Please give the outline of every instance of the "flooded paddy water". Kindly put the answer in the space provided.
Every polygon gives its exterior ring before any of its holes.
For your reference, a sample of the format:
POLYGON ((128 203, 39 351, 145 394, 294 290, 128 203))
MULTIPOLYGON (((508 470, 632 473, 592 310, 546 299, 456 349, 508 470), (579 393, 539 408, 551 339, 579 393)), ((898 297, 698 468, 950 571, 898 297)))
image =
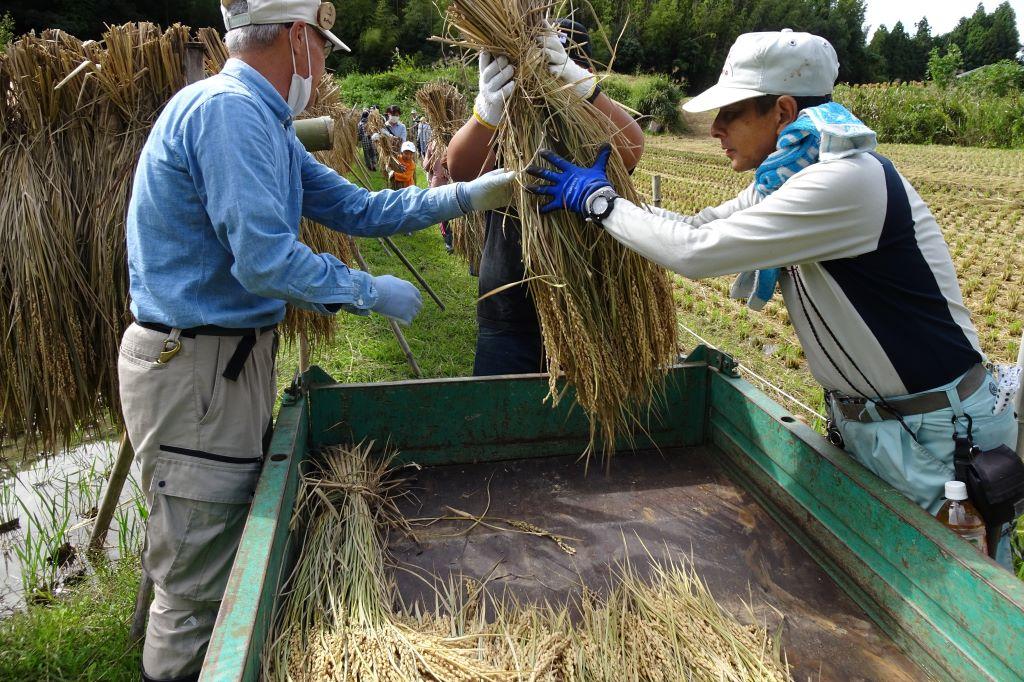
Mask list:
MULTIPOLYGON (((118 449, 117 441, 96 440, 69 449, 66 453, 49 456, 25 465, 15 472, 5 472, 0 483, 0 618, 5 617, 29 603, 43 603, 65 592, 91 570, 86 550, 94 518, 118 449)), ((105 554, 110 559, 137 553, 141 547, 145 509, 139 484, 139 467, 135 463, 123 490, 106 539, 105 554)))

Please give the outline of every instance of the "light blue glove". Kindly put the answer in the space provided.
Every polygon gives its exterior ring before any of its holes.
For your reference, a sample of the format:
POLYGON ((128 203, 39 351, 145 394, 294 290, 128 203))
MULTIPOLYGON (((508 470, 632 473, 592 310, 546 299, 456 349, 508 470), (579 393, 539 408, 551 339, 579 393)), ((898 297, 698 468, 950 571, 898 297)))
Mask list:
POLYGON ((418 289, 412 284, 399 278, 389 275, 381 275, 373 278, 372 286, 377 295, 377 302, 370 308, 375 312, 395 320, 404 325, 409 325, 419 312, 422 306, 422 298, 418 289))
POLYGON ((553 197, 550 201, 540 207, 540 213, 545 214, 562 208, 583 215, 587 214, 586 203, 591 194, 600 188, 613 186, 607 177, 606 167, 612 150, 611 145, 605 144, 599 151, 593 167, 588 168, 580 167, 573 164, 549 150, 541 150, 540 155, 558 170, 554 171, 537 167, 526 168, 526 172, 533 176, 552 183, 548 185, 534 185, 525 187, 531 193, 553 197))

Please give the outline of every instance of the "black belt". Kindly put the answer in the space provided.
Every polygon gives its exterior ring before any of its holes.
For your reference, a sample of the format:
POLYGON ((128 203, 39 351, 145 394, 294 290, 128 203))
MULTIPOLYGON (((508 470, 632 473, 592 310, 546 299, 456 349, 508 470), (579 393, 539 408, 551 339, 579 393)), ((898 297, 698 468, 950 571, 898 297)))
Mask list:
MULTIPOLYGON (((886 406, 875 402, 875 407, 879 417, 884 420, 911 415, 923 414, 951 407, 947 394, 943 391, 933 391, 909 398, 885 400, 886 406)), ((851 397, 833 393, 835 400, 831 403, 846 419, 866 423, 874 421, 871 416, 864 408, 867 401, 863 398, 851 397)), ((956 386, 957 394, 961 400, 965 400, 980 388, 988 376, 986 368, 978 363, 968 371, 956 386)))
MULTIPOLYGON (((222 376, 232 381, 237 380, 255 345, 259 335, 276 329, 277 325, 273 324, 260 328, 230 328, 213 325, 207 325, 179 330, 181 337, 192 338, 199 336, 223 336, 242 337, 228 362, 222 376)), ((138 326, 151 330, 170 334, 173 330, 169 326, 158 323, 135 321, 138 326)))

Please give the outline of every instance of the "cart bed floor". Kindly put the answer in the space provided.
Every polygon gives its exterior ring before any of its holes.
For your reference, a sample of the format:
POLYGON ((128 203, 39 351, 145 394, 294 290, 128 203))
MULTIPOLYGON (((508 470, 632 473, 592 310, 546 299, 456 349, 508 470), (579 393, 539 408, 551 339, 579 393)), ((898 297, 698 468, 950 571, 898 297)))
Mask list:
MULTIPOLYGON (((444 521, 416 529, 419 545, 406 538, 393 537, 391 549, 400 566, 445 580, 452 574, 481 579, 488 577, 491 595, 507 589, 521 599, 562 602, 583 583, 600 593, 609 583, 608 565, 628 559, 640 570, 649 564, 648 556, 692 555, 697 572, 705 580, 718 602, 741 620, 750 620, 747 603, 772 634, 781 627, 783 646, 796 680, 918 680, 924 676, 784 529, 715 463, 722 456, 713 446, 615 454, 609 473, 595 464, 587 474, 574 456, 430 467, 418 471, 410 484, 414 496, 402 501, 402 511, 408 518, 452 516, 446 506, 472 514, 526 521, 551 532, 569 537, 576 554, 570 556, 549 539, 477 526, 467 533, 468 522, 444 521)), ((402 569, 395 573, 404 602, 434 605, 434 595, 421 579, 402 569)))

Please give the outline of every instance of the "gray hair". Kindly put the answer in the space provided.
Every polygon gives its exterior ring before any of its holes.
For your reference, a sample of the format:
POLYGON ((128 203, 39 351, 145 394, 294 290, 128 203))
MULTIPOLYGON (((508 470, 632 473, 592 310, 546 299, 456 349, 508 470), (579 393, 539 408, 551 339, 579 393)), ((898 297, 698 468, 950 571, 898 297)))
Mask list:
MULTIPOLYGON (((233 29, 227 32, 224 38, 230 56, 235 56, 242 53, 265 48, 273 44, 280 34, 288 29, 288 24, 282 23, 275 24, 253 24, 233 29)), ((228 6, 228 14, 233 15, 248 12, 248 0, 232 0, 228 6)))

